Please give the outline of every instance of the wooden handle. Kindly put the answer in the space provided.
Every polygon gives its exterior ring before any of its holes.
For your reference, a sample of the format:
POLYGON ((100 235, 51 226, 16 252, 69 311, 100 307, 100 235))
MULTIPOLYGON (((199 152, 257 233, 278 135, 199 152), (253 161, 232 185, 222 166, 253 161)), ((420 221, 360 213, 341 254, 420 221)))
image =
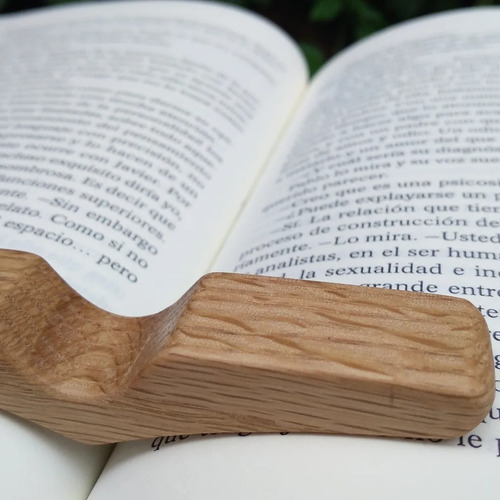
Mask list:
POLYGON ((161 435, 250 431, 260 432, 291 431, 448 438, 463 434, 478 424, 489 410, 494 394, 493 362, 488 330, 480 313, 468 301, 448 297, 333 284, 231 274, 209 274, 200 279, 176 304, 157 314, 140 318, 116 316, 93 306, 71 289, 42 258, 29 253, 1 250, 0 255, 0 407, 70 437, 88 443, 114 442, 161 435))

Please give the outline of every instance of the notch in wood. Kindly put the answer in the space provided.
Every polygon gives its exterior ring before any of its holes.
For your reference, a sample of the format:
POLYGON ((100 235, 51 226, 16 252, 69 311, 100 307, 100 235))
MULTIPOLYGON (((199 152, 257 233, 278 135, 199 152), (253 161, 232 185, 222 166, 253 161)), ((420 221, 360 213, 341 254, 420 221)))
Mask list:
POLYGON ((456 437, 475 427, 489 410, 494 394, 493 362, 488 329, 478 310, 465 300, 448 297, 315 282, 231 274, 209 274, 200 279, 179 301, 159 314, 143 317, 122 317, 99 309, 74 292, 43 259, 29 253, 0 250, 0 407, 67 436, 88 443, 102 443, 173 434, 288 431, 438 438, 456 437))

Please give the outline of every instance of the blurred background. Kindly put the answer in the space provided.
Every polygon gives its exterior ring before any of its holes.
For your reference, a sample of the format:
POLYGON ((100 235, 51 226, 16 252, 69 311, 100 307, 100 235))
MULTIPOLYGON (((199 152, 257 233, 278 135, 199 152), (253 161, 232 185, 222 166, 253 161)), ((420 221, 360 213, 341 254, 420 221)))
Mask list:
MULTIPOLYGON (((313 73, 328 59, 344 47, 384 27, 416 17, 428 14, 452 9, 486 5, 500 5, 500 0, 227 0, 220 3, 235 4, 259 13, 279 25, 293 37, 301 47, 313 73)), ((59 4, 79 3, 83 0, 0 0, 0 13, 7 13, 59 4)))

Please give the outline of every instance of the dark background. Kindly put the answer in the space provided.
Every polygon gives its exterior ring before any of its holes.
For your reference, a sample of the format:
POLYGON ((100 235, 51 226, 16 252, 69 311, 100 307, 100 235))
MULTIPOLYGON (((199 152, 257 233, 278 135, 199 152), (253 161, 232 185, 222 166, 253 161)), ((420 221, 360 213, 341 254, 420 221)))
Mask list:
MULTIPOLYGON (((430 13, 459 8, 484 5, 500 5, 500 0, 227 0, 221 3, 236 4, 257 12, 270 19, 287 31, 300 45, 306 57, 313 73, 322 63, 344 47, 386 26, 430 13)), ((0 0, 0 13, 12 12, 51 5, 77 2, 82 0, 0 0)))

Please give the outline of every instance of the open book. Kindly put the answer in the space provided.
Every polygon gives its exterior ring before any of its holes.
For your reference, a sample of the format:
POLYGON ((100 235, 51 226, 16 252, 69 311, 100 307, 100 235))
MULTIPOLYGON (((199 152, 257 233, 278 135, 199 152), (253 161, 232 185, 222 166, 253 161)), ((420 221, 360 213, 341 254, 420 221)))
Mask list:
MULTIPOLYGON (((69 284, 95 304, 119 314, 138 315, 156 312, 174 301, 205 272, 216 270, 328 281, 466 297, 476 305, 489 323, 494 351, 499 353, 500 329, 500 10, 491 8, 438 15, 392 28, 357 45, 333 60, 308 85, 306 67, 298 49, 278 28, 242 10, 201 2, 139 2, 63 8, 1 18, 0 157, 0 246, 30 251, 43 256, 69 284)), ((497 498, 500 451, 500 408, 498 398, 486 420, 468 435, 448 442, 314 435, 274 435, 230 436, 171 436, 116 445, 114 449, 76 444, 6 414, 0 417, 1 498, 77 499, 236 498, 497 498)), ((499 380, 500 354, 494 356, 499 380)))

